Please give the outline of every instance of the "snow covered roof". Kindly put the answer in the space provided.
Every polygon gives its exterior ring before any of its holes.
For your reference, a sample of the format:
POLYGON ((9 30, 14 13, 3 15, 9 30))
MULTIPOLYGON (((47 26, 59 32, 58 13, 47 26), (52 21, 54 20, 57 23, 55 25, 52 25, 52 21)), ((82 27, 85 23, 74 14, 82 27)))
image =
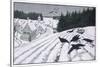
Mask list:
POLYGON ((25 32, 31 32, 32 31, 29 25, 27 24, 29 23, 27 23, 22 31, 25 32))
POLYGON ((23 32, 24 31, 30 32, 35 30, 36 28, 35 23, 26 23, 23 28, 23 32))

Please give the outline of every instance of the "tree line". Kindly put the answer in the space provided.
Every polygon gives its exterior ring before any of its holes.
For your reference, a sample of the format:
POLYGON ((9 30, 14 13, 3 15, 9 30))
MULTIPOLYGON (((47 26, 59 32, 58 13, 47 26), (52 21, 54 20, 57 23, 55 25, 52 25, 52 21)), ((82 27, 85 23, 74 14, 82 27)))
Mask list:
POLYGON ((15 10, 14 13, 14 18, 25 19, 30 18, 28 19, 37 20, 38 18, 38 16, 40 16, 42 21, 43 19, 43 17, 41 13, 30 12, 28 13, 22 12, 24 11, 15 10))
POLYGON ((80 27, 93 26, 95 26, 96 18, 95 20, 96 14, 95 16, 96 12, 95 14, 96 10, 95 8, 91 9, 88 8, 87 10, 82 10, 84 11, 80 12, 75 11, 71 13, 67 12, 65 16, 62 14, 61 15, 59 19, 59 22, 57 27, 57 31, 60 32, 68 29, 80 27))

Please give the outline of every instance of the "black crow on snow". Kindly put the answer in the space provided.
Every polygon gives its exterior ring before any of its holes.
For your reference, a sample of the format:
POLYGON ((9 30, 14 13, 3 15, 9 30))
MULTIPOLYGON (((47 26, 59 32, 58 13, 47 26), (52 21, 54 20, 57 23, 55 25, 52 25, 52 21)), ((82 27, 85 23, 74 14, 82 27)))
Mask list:
POLYGON ((70 42, 74 42, 79 40, 80 39, 79 36, 81 35, 75 35, 71 40, 70 42))
POLYGON ((92 43, 93 41, 93 40, 85 38, 83 40, 87 42, 92 43))
POLYGON ((82 48, 79 47, 84 47, 86 45, 82 44, 72 44, 72 46, 68 52, 69 55, 73 50, 77 50, 82 48))
POLYGON ((86 41, 86 42, 91 44, 93 48, 94 45, 92 44, 94 40, 89 39, 85 38, 82 40, 86 41))
POLYGON ((59 36, 59 40, 63 43, 67 42, 68 44, 69 42, 69 41, 63 38, 60 38, 59 36))

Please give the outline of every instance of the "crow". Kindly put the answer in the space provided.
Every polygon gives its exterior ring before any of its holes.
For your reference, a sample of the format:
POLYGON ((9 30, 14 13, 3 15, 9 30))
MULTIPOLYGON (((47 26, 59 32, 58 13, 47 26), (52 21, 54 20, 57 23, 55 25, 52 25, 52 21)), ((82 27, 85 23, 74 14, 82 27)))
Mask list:
POLYGON ((92 44, 94 40, 89 39, 85 38, 82 40, 86 41, 86 42, 91 44, 93 48, 94 45, 92 44))
POLYGON ((92 43, 93 41, 93 40, 85 38, 83 40, 87 42, 92 43))
POLYGON ((68 44, 69 42, 69 41, 63 38, 60 38, 59 36, 59 40, 63 43, 67 42, 68 44))
POLYGON ((79 40, 80 39, 79 36, 81 35, 75 35, 71 40, 70 42, 74 42, 79 40))
POLYGON ((73 50, 77 50, 82 48, 79 47, 84 47, 86 45, 82 44, 72 44, 72 46, 68 52, 69 55, 73 50))

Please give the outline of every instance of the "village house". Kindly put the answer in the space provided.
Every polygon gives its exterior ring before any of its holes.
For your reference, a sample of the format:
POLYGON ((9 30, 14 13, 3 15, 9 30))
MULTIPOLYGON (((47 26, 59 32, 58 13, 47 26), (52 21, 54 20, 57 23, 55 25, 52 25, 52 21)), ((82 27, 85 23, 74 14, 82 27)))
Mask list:
POLYGON ((22 32, 23 32, 20 38, 23 40, 28 41, 32 41, 32 40, 37 38, 42 32, 43 34, 45 29, 42 27, 46 27, 41 25, 43 24, 40 24, 44 22, 42 21, 41 20, 39 15, 38 20, 31 20, 28 18, 25 24, 24 24, 22 32))

